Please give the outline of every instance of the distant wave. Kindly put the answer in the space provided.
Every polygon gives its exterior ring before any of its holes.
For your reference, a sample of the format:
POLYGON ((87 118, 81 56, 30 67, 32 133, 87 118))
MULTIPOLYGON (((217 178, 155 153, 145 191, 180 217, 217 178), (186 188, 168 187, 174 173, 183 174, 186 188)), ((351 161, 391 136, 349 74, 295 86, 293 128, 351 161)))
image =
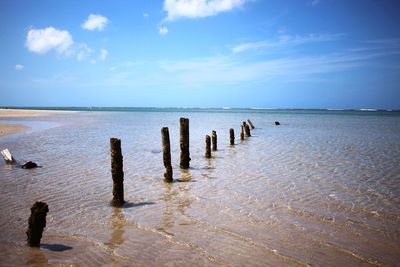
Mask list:
POLYGON ((358 109, 361 111, 379 111, 376 109, 358 109))

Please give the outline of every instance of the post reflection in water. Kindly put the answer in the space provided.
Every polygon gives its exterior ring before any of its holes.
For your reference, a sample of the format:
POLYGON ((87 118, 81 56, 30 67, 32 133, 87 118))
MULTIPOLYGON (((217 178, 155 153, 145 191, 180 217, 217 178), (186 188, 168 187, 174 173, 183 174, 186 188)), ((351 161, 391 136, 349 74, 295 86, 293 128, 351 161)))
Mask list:
POLYGON ((190 206, 193 202, 194 196, 190 193, 192 176, 189 170, 181 170, 181 179, 179 179, 174 183, 165 183, 165 192, 162 198, 165 202, 165 209, 163 213, 163 217, 161 225, 158 229, 170 235, 174 235, 172 233, 174 226, 182 224, 182 219, 186 218, 185 212, 190 206))
POLYGON ((126 219, 123 213, 121 208, 113 208, 113 213, 111 219, 111 227, 113 230, 110 239, 106 244, 107 245, 112 249, 114 249, 118 247, 124 242, 124 238, 123 237, 125 232, 124 228, 126 224, 126 219))
POLYGON ((48 260, 45 254, 42 250, 41 248, 28 248, 28 253, 26 261, 26 265, 29 266, 41 266, 46 265, 48 264, 48 260))

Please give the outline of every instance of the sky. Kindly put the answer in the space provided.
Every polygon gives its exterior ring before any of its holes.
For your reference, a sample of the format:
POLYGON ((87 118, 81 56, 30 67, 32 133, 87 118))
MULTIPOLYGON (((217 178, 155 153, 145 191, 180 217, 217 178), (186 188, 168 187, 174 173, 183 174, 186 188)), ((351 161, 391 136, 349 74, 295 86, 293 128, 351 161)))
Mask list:
POLYGON ((394 0, 159 0, 98 0, 40 0, 36 1, 2 0, 0 6, 0 106, 73 107, 105 106, 110 107, 206 107, 259 108, 326 108, 349 109, 355 108, 400 109, 400 1, 394 0))

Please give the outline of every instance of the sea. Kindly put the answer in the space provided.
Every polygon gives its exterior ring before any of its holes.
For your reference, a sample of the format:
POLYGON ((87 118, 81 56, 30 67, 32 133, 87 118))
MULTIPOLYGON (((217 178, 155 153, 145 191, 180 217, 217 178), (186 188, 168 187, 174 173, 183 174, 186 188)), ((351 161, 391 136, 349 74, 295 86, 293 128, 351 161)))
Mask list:
POLYGON ((0 138, 0 149, 8 148, 19 164, 12 165, 0 161, 0 266, 44 266, 48 265, 87 266, 400 266, 400 112, 373 110, 301 110, 164 108, 67 108, 76 112, 26 118, 0 119, 4 123, 16 123, 29 126, 31 130, 0 138), (123 161, 125 205, 121 208, 111 207, 112 187, 110 150, 110 138, 121 138, 123 161), (31 206, 37 201, 47 202, 49 209, 40 248, 32 248, 26 245, 26 233, 31 206), (179 121, 181 117, 189 118, 190 144, 190 169, 180 169, 179 121), (174 183, 166 183, 163 179, 164 171, 161 132, 162 127, 169 127, 174 183), (218 150, 212 152, 212 159, 205 158, 205 137, 214 130, 217 134, 218 150), (250 137, 240 140, 240 125, 249 119, 255 124, 250 137), (41 167, 29 170, 18 167, 25 161, 35 161, 41 167), (229 131, 232 127, 235 133, 235 145, 229 144, 229 131))

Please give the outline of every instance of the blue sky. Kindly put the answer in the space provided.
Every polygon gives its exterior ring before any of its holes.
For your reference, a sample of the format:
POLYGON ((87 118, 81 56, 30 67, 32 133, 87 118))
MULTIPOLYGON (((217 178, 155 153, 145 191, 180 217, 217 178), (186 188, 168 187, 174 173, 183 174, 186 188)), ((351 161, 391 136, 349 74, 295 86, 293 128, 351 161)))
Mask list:
POLYGON ((377 108, 400 109, 400 2, 383 0, 211 0, 117 1, 76 1, 34 1, 4 0, 0 3, 0 58, 0 106, 124 106, 159 107, 246 107, 269 108, 377 108))

